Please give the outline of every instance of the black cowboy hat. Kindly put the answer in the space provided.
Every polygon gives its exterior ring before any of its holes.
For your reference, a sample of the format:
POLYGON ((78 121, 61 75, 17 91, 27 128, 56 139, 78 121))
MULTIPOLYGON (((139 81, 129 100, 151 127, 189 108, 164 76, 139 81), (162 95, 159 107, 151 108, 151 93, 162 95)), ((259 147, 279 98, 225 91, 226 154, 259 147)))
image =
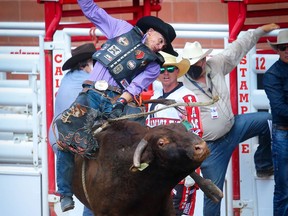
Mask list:
POLYGON ((78 64, 78 62, 84 61, 89 59, 93 57, 91 56, 97 51, 93 43, 86 43, 88 44, 81 45, 76 48, 72 50, 72 57, 70 58, 63 64, 62 69, 62 70, 66 70, 70 69, 74 67, 78 64))
POLYGON ((152 28, 160 33, 165 39, 167 44, 165 49, 161 50, 167 53, 171 54, 175 56, 178 56, 178 54, 173 48, 171 42, 175 39, 176 35, 174 28, 169 24, 165 22, 159 18, 154 16, 144 16, 137 21, 136 26, 138 26, 144 34, 145 33, 146 33, 149 28, 152 28))

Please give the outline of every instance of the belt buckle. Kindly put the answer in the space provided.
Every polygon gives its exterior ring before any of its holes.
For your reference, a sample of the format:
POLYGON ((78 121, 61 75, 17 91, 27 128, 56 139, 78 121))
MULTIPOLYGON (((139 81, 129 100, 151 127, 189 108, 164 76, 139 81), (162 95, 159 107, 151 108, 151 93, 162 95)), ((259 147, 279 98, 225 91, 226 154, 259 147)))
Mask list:
POLYGON ((281 130, 286 130, 284 131, 288 130, 288 126, 286 126, 276 125, 276 129, 281 130))
POLYGON ((107 90, 109 86, 107 81, 105 80, 99 80, 97 81, 96 81, 94 85, 95 89, 100 90, 98 91, 103 91, 107 90))

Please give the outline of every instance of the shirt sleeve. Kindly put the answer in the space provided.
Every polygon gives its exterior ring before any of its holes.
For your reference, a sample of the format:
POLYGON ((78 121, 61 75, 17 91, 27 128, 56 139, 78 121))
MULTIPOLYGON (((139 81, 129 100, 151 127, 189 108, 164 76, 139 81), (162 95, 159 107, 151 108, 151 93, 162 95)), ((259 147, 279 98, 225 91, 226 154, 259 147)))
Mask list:
POLYGON ((148 64, 144 71, 134 78, 130 84, 126 89, 131 95, 139 95, 142 91, 147 89, 150 84, 151 84, 156 80, 160 73, 160 66, 159 64, 155 62, 152 62, 148 64))
POLYGON ((124 20, 117 19, 108 14, 105 10, 101 8, 95 3, 91 0, 78 0, 78 3, 80 7, 86 18, 92 22, 108 39, 112 38, 127 32, 132 29, 133 26, 126 21, 124 20))
POLYGON ((218 53, 220 54, 214 56, 211 60, 215 62, 217 65, 217 62, 223 62, 221 71, 223 72, 223 75, 226 75, 232 71, 240 62, 243 57, 256 45, 258 41, 265 33, 262 29, 261 26, 253 31, 249 31, 247 32, 242 36, 228 45, 229 46, 222 51, 224 52, 218 53))
POLYGON ((271 109, 272 109, 275 114, 288 118, 288 105, 285 99, 285 95, 283 89, 283 84, 281 80, 281 77, 276 76, 276 74, 268 72, 267 71, 264 75, 263 80, 264 89, 270 102, 271 109))

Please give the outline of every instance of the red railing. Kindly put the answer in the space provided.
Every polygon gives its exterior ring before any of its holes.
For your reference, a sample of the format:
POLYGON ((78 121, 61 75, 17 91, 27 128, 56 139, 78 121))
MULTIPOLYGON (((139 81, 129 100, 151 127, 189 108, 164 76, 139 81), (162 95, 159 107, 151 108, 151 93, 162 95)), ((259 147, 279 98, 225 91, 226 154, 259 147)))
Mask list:
MULTIPOLYGON (((287 3, 287 0, 246 0, 240 1, 220 0, 224 3, 228 3, 228 13, 229 35, 229 42, 232 42, 237 39, 238 34, 242 31, 250 29, 254 29, 260 26, 272 22, 269 20, 273 16, 277 17, 282 16, 288 16, 288 10, 287 5, 280 3, 287 3), (258 18, 260 17, 264 18, 262 21, 267 17, 266 23, 258 23, 250 24, 244 23, 250 18, 258 18), (260 9, 256 6, 261 6, 267 4, 274 4, 279 2, 279 8, 275 9, 260 9), (248 9, 248 5, 254 5, 253 9, 248 9)), ((233 183, 233 200, 240 200, 240 183, 239 160, 239 148, 236 148, 233 154, 232 159, 232 173, 233 183)), ((230 74, 230 94, 233 112, 238 114, 237 81, 237 73, 235 68, 230 74)), ((282 28, 288 28, 288 22, 283 23, 277 23, 282 28)), ((234 209, 234 216, 240 216, 240 209, 234 209)), ((267 38, 263 37, 257 42, 259 43, 266 42, 267 38)), ((269 38, 270 41, 275 41, 275 38, 269 38)))

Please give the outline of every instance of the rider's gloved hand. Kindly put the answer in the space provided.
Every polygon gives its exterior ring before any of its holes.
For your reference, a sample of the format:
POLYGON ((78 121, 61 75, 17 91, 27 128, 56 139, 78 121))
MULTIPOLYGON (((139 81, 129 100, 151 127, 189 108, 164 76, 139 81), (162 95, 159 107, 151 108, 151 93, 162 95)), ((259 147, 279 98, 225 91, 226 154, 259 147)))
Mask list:
POLYGON ((120 117, 123 113, 124 108, 127 104, 127 100, 125 98, 119 97, 121 98, 118 98, 116 102, 113 106, 112 110, 109 116, 110 119, 114 119, 120 117))

